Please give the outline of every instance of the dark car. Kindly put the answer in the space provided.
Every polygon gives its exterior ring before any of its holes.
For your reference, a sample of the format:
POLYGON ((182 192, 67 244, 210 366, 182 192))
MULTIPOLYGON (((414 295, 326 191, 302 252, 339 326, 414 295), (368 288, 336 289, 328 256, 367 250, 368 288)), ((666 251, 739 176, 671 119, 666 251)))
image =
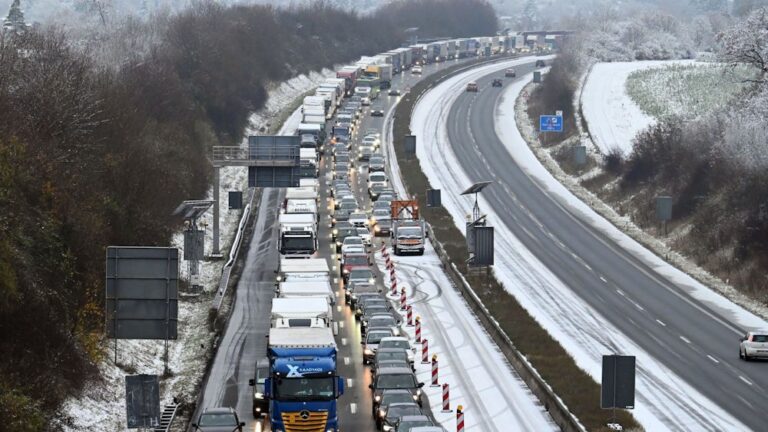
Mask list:
POLYGON ((423 383, 419 383, 414 373, 410 368, 404 367, 387 367, 378 369, 375 377, 369 387, 372 391, 373 395, 374 412, 377 410, 382 397, 382 393, 386 390, 393 389, 407 390, 411 393, 413 400, 421 406, 421 398, 423 383))
POLYGON ((352 308, 356 308, 358 300, 368 297, 372 298, 381 296, 381 290, 373 284, 365 283, 350 283, 345 289, 345 299, 352 308))
POLYGON ((336 251, 338 254, 341 250, 341 247, 345 239, 352 236, 357 236, 357 232, 356 228, 352 226, 346 221, 337 221, 337 227, 334 228, 336 239, 336 251), (346 222, 345 226, 338 225, 342 222, 346 222))
POLYGON ((389 301, 383 297, 379 296, 377 297, 362 298, 357 301, 354 313, 356 318, 359 319, 361 318, 366 308, 374 305, 387 306, 389 305, 389 301))
POLYGON ((515 69, 511 68, 505 71, 505 77, 516 77, 516 73, 515 69))
POLYGON ((389 96, 400 96, 401 94, 400 90, 396 89, 391 89, 388 93, 389 96))
POLYGON ((382 415, 385 408, 392 403, 397 403, 414 402, 412 393, 408 390, 402 389, 388 389, 383 391, 378 402, 379 406, 378 412, 375 408, 372 412, 372 416, 376 419, 382 415))
POLYGON ((374 236, 379 237, 385 236, 385 237, 390 235, 392 231, 392 222, 391 218, 380 218, 382 219, 377 219, 376 223, 373 228, 374 236))
POLYGON ((400 366, 411 367, 407 351, 408 350, 396 348, 383 348, 378 350, 372 364, 371 374, 375 374, 376 369, 380 367, 388 367, 385 365, 391 365, 391 362, 396 362, 400 363, 400 366))
POLYGON ((245 423, 240 421, 234 409, 228 408, 211 408, 204 411, 199 417, 197 422, 191 424, 195 431, 206 432, 231 432, 235 431, 242 432, 245 423))
POLYGON ((392 336, 392 333, 390 329, 380 329, 378 330, 369 332, 366 336, 361 342, 363 346, 363 364, 365 365, 371 362, 374 357, 379 344, 380 340, 386 337, 392 336))
POLYGON ((385 113, 384 112, 383 110, 379 109, 373 109, 375 110, 371 110, 370 115, 372 117, 383 117, 385 113))
POLYGON ((414 415, 409 416, 404 416, 398 419, 393 429, 390 429, 390 431, 395 432, 410 432, 414 428, 418 427, 431 426, 435 426, 434 422, 424 415, 414 415))
POLYGON ((413 402, 401 402, 399 403, 390 403, 383 411, 383 415, 377 418, 377 426, 384 431, 392 431, 400 418, 405 416, 424 415, 419 405, 413 402))
POLYGON ((382 81, 379 86, 381 90, 387 89, 391 88, 391 82, 389 81, 382 81))
POLYGON ((269 361, 266 357, 257 361, 256 373, 254 379, 249 380, 249 385, 253 387, 253 414, 255 418, 259 418, 264 413, 269 412, 269 399, 265 396, 264 387, 265 381, 269 374, 269 361))
POLYGON ((494 79, 492 82, 492 87, 502 87, 503 85, 503 83, 501 79, 494 79))
POLYGON ((362 321, 361 319, 361 332, 364 333, 369 328, 391 328, 395 337, 400 335, 399 321, 390 313, 383 313, 381 314, 375 314, 362 321))
POLYGON ((343 229, 355 228, 347 221, 340 221, 336 223, 336 227, 332 230, 332 237, 334 242, 338 239, 339 235, 339 232, 343 229))
POLYGON ((545 67, 546 65, 546 64, 545 60, 536 60, 535 65, 535 67, 545 67))

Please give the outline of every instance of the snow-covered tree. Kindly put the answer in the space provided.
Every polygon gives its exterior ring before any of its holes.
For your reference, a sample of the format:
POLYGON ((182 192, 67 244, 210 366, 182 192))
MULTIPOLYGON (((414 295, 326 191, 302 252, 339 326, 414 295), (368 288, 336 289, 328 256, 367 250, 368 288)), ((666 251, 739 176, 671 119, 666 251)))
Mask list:
POLYGON ((763 7, 752 12, 747 19, 740 22, 718 35, 718 41, 720 45, 719 56, 721 60, 734 66, 741 64, 748 64, 758 69, 760 73, 756 81, 760 83, 765 83, 768 76, 768 10, 763 7))
POLYGON ((3 27, 4 31, 18 32, 22 32, 26 30, 26 25, 24 20, 24 16, 20 4, 20 0, 14 0, 10 7, 9 13, 3 23, 3 27))

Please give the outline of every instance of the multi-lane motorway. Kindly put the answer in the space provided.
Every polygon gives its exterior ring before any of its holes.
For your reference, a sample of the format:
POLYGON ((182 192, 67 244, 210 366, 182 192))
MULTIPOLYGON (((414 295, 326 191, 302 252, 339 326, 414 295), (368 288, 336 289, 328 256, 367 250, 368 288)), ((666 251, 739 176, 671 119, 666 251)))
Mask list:
MULTIPOLYGON (((550 191, 513 158, 497 134, 497 128, 515 128, 515 124, 496 125, 496 114, 502 91, 491 87, 491 80, 502 75, 504 71, 495 71, 478 78, 479 93, 461 93, 450 108, 446 122, 449 145, 469 179, 473 181, 494 180, 495 184, 482 193, 495 214, 494 225, 503 224, 551 272, 581 299, 641 348, 717 405, 754 430, 765 430, 764 411, 768 404, 766 364, 742 362, 737 358, 738 338, 744 334, 733 319, 714 306, 700 301, 688 294, 687 290, 657 273, 649 262, 623 248, 593 225, 583 213, 550 191)), ((709 412, 685 412, 686 416, 697 418, 697 427, 717 431, 719 422, 709 412)), ((530 70, 518 66, 518 76, 530 70)), ((673 422, 666 425, 675 428, 684 427, 673 422)))

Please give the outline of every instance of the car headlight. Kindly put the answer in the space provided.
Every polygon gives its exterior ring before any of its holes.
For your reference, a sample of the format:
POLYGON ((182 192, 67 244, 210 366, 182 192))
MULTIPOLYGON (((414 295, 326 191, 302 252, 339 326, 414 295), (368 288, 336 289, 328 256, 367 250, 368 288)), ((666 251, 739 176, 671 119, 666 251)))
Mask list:
POLYGON ((342 242, 338 241, 336 241, 336 245, 339 246, 343 245, 342 244, 342 242))
POLYGON ((369 281, 369 283, 373 285, 375 281, 373 278, 370 278, 369 281))
POLYGON ((374 229, 376 232, 380 232, 381 230, 381 229, 377 224, 374 229))
POLYGON ((337 235, 338 233, 338 229, 334 229, 333 231, 333 235, 337 235))
POLYGON ((263 399, 263 393, 259 392, 257 392, 254 394, 254 398, 257 399, 263 399))
POLYGON ((372 350, 367 348, 364 350, 364 354, 367 355, 372 355, 374 354, 372 350))
POLYGON ((277 282, 280 282, 282 280, 282 276, 277 276, 276 278, 277 282))
POLYGON ((378 411, 379 417, 383 417, 385 416, 385 412, 384 410, 380 410, 378 411))
POLYGON ((376 402, 380 402, 381 401, 381 397, 380 395, 376 395, 374 398, 374 399, 376 402))
POLYGON ((349 270, 348 269, 344 269, 343 272, 345 274, 349 274, 349 270))

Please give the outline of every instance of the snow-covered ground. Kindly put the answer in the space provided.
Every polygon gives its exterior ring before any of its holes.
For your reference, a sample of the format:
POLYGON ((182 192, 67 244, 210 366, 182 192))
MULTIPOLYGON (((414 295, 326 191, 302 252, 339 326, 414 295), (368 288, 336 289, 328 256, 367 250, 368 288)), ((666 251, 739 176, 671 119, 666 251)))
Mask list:
POLYGON ((582 111, 595 144, 605 156, 614 148, 619 149, 624 155, 628 155, 632 150, 633 140, 637 133, 652 124, 655 119, 643 112, 637 104, 628 96, 625 85, 628 76, 635 71, 670 64, 691 64, 691 60, 676 60, 672 61, 656 61, 601 63, 595 64, 585 82, 582 94, 582 111))
MULTIPOLYGON (((66 401, 61 410, 63 416, 71 419, 71 424, 62 425, 65 431, 78 432, 126 431, 124 376, 136 374, 163 374, 164 341, 120 340, 118 344, 118 361, 123 367, 115 366, 112 341, 105 345, 105 359, 99 366, 102 380, 89 383, 80 396, 66 401)), ((217 288, 225 260, 203 261, 200 266, 199 281, 205 292, 199 297, 181 295, 179 305, 178 339, 169 344, 169 367, 172 373, 171 377, 161 381, 161 403, 168 403, 175 397, 186 402, 194 402, 197 396, 196 391, 204 373, 215 334, 209 331, 207 324, 211 295, 217 288)), ((334 72, 327 70, 299 76, 275 86, 269 90, 269 98, 265 108, 253 114, 249 120, 250 125, 245 135, 259 134, 262 126, 266 129, 297 97, 309 90, 334 72)), ((242 214, 242 210, 229 210, 227 193, 220 193, 220 225, 222 253, 226 255, 237 229, 242 214)), ((220 186, 222 191, 247 189, 247 169, 240 167, 221 168, 220 186)), ((198 222, 205 229, 205 253, 210 255, 212 242, 212 208, 198 222)), ((294 113, 284 123, 279 133, 292 134, 301 118, 294 113)), ((171 245, 183 249, 183 234, 180 230, 172 236, 171 245)), ((181 262, 181 277, 188 280, 189 274, 187 263, 181 262)), ((210 188, 205 199, 213 199, 213 189, 210 188)))
MULTIPOLYGON (((634 414, 647 430, 696 430, 713 426, 720 430, 746 430, 743 425, 696 391, 641 349, 626 335, 619 332, 598 313, 580 299, 542 263, 502 224, 491 222, 496 228, 497 263, 494 271, 505 287, 516 287, 511 293, 552 336, 559 341, 580 367, 589 373, 596 381, 600 380, 602 355, 608 352, 633 352, 637 357, 638 370, 637 387, 638 402, 634 414), (705 426, 697 416, 688 413, 708 413, 705 426)), ((471 211, 472 201, 459 195, 470 181, 450 148, 446 128, 447 112, 467 81, 476 79, 494 69, 502 70, 510 64, 499 64, 462 73, 444 82, 425 95, 415 108, 411 122, 411 131, 420 138, 422 144, 417 147, 417 156, 432 187, 443 190, 443 204, 453 216, 455 224, 463 233, 464 217, 471 211)), ((561 196, 581 212, 590 215, 589 219, 622 245, 652 261, 662 275, 680 280, 693 287, 692 295, 729 311, 726 316, 739 317, 735 320, 744 327, 763 326, 763 321, 697 283, 685 274, 666 264, 603 219, 568 191, 539 163, 514 125, 515 100, 530 77, 525 78, 506 88, 496 118, 497 132, 512 156, 533 176, 545 183, 550 191, 561 196)), ((491 220, 500 220, 481 196, 480 204, 491 220)))
MULTIPOLYGON (((442 412, 442 388, 431 386, 431 364, 422 364, 422 344, 416 344, 416 370, 419 381, 427 383, 423 389, 428 396, 433 415, 448 430, 456 430, 456 406, 462 404, 465 415, 465 426, 467 431, 545 431, 558 429, 540 403, 517 374, 509 365, 501 352, 473 315, 469 307, 445 274, 440 259, 429 242, 422 257, 400 257, 389 254, 394 263, 399 287, 406 287, 407 301, 413 308, 413 317, 421 317, 422 337, 428 340, 429 359, 436 353, 439 366, 439 384, 448 383, 450 390, 451 412, 442 412)), ((385 261, 380 250, 376 255, 376 261, 383 274, 387 274, 385 261)), ((416 327, 402 326, 413 341, 416 327)), ((399 301, 399 295, 390 296, 392 300, 399 301)))

